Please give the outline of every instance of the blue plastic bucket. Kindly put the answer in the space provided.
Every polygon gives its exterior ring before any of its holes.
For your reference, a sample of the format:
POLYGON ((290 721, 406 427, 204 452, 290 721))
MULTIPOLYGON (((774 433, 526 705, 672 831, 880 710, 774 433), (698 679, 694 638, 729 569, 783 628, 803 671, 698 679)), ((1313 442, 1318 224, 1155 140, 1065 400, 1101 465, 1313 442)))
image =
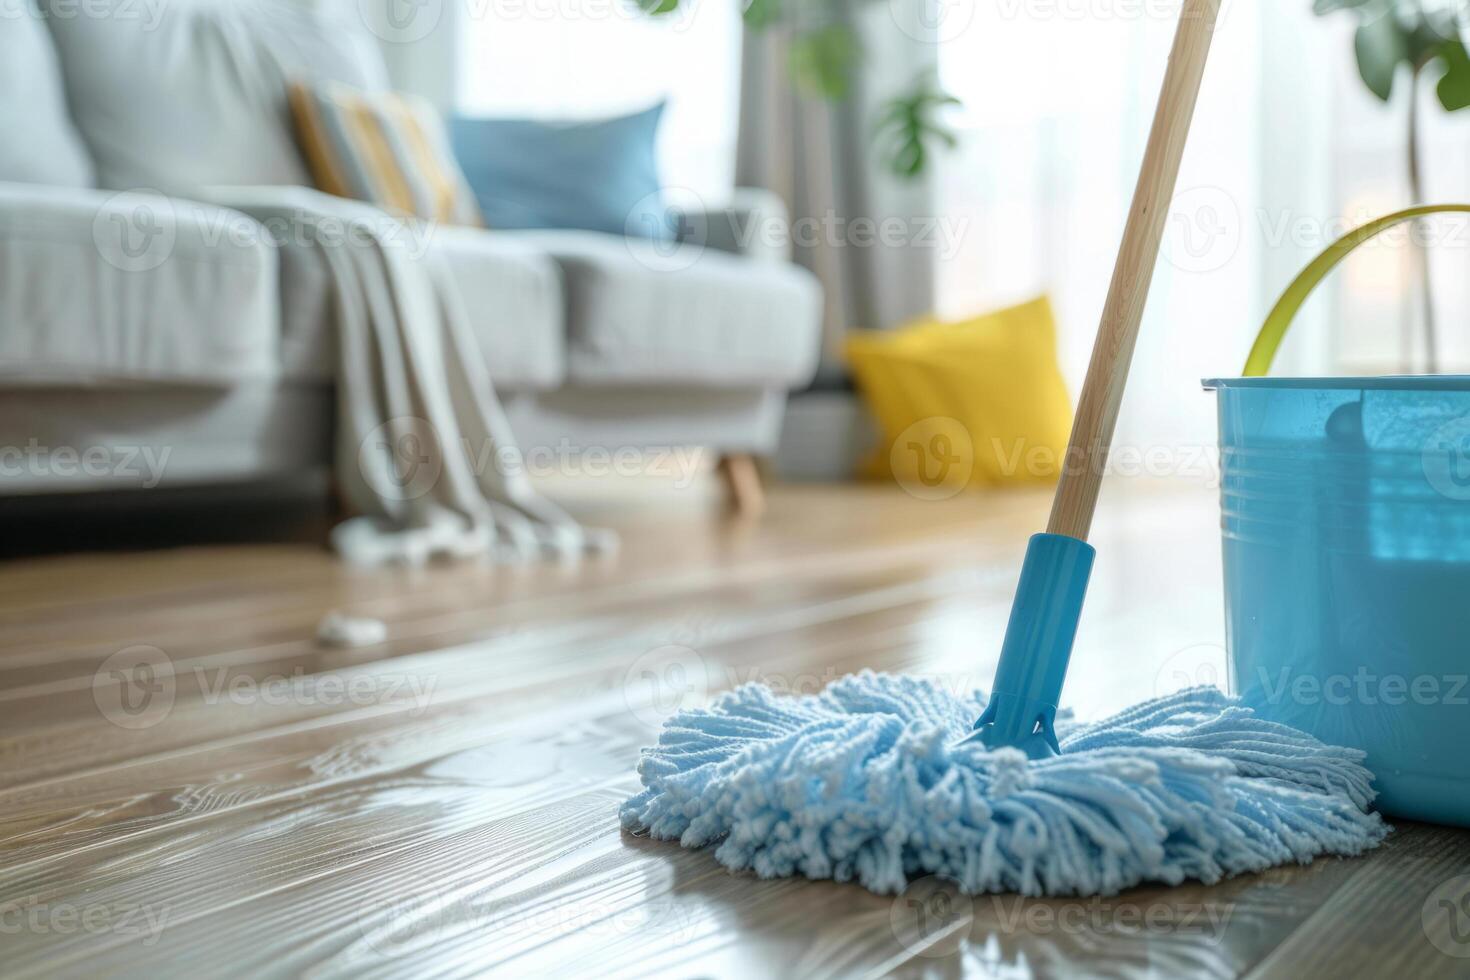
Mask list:
POLYGON ((1470 826, 1470 474, 1470 377, 1283 379, 1251 378, 1206 381, 1218 394, 1225 605, 1232 689, 1264 715, 1310 732, 1325 741, 1364 749, 1377 782, 1379 808, 1391 815, 1470 826))

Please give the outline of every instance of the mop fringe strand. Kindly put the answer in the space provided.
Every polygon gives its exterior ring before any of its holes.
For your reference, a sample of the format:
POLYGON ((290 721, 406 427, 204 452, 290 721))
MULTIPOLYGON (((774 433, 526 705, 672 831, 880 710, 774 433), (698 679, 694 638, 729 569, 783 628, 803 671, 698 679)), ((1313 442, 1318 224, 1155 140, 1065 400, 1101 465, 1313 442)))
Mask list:
POLYGON ((957 697, 930 680, 865 672, 838 680, 817 696, 786 697, 753 683, 727 693, 705 708, 681 712, 666 722, 656 746, 644 750, 638 769, 644 789, 623 804, 620 815, 624 829, 696 848, 716 843, 715 858, 731 870, 751 870, 763 878, 797 875, 858 883, 878 893, 899 893, 911 879, 937 873, 968 893, 1017 892, 1026 895, 1109 895, 1142 882, 1217 881, 1231 875, 1329 854, 1354 855, 1376 846, 1389 830, 1377 814, 1365 812, 1375 794, 1361 752, 1324 744, 1308 734, 1264 719, 1213 687, 1196 687, 1150 701, 1091 725, 1057 719, 1062 755, 1034 762, 1017 750, 958 744, 986 706, 983 692, 957 697))

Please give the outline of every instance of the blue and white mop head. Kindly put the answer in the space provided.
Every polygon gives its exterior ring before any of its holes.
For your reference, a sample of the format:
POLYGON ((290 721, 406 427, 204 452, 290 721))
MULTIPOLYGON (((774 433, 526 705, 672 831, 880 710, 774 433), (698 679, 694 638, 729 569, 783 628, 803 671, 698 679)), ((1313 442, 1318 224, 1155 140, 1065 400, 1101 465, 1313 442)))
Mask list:
POLYGON ((727 693, 706 708, 681 712, 666 723, 657 745, 644 750, 638 769, 645 788, 620 808, 624 829, 696 848, 719 841, 714 857, 731 870, 752 870, 762 878, 792 875, 857 882, 877 893, 900 892, 910 879, 932 874, 952 879, 964 893, 1015 892, 1027 895, 1109 895, 1142 882, 1217 881, 1227 876, 1327 854, 1356 855, 1379 844, 1389 829, 1368 807, 1375 794, 1361 752, 1324 744, 1308 734, 1264 719, 1213 687, 1198 687, 1150 701, 1101 722, 1082 726, 1058 717, 1061 756, 1032 762, 1019 750, 958 744, 986 706, 983 692, 957 697, 930 680, 865 672, 836 681, 818 696, 784 697, 757 683, 727 693))

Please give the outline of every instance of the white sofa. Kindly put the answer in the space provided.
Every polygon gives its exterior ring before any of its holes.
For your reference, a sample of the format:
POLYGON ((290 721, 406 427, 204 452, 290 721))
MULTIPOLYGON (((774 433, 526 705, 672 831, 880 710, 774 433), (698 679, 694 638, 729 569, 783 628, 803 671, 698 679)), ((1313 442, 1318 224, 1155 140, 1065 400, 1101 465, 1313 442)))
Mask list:
MULTIPOLYGON (((320 250, 252 218, 252 204, 269 199, 273 211, 306 191, 307 174, 291 138, 283 85, 293 74, 310 73, 373 89, 386 83, 380 52, 361 26, 285 0, 172 0, 166 5, 100 0, 82 6, 51 0, 52 12, 0 18, 0 418, 0 494, 251 480, 323 465, 331 458, 334 361, 330 282, 320 250), (148 455, 168 458, 161 472, 118 461, 148 455)), ((774 450, 787 391, 809 381, 817 361, 821 296, 816 281, 755 236, 733 234, 780 212, 770 195, 746 191, 727 208, 684 216, 694 239, 669 248, 587 231, 510 232, 435 225, 420 246, 446 259, 522 448, 573 452, 590 448, 702 446, 723 454, 763 454, 774 450), (742 237, 765 253, 739 255, 742 237)))

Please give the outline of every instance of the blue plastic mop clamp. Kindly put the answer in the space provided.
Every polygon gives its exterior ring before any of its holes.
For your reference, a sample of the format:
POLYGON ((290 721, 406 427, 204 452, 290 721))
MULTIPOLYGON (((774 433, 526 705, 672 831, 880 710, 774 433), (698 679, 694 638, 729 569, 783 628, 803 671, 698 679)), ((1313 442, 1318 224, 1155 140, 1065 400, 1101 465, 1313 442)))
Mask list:
POLYGON ((995 677, 992 696, 973 731, 961 744, 979 741, 989 749, 1011 746, 1022 749, 1030 759, 1043 759, 1061 753, 1053 725, 1096 551, 1088 543, 1066 535, 1039 532, 1030 538, 995 677))

